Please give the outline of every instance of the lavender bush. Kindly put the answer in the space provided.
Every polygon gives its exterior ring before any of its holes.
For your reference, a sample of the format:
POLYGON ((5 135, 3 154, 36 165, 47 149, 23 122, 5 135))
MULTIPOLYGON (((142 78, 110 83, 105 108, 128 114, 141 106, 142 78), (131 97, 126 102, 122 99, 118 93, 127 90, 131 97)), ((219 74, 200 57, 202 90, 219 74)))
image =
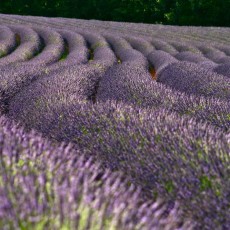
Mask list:
POLYGON ((191 45, 190 43, 181 42, 177 42, 173 41, 175 42, 170 42, 170 46, 171 45, 179 52, 190 52, 200 54, 201 52, 198 48, 193 45, 191 41, 191 45))
POLYGON ((170 54, 166 52, 159 50, 158 50, 151 52, 147 57, 149 62, 150 62, 153 67, 154 65, 154 69, 158 72, 166 66, 170 64, 171 63, 177 62, 177 59, 175 58, 170 54))
POLYGON ((43 75, 47 74, 46 69, 41 69, 36 65, 32 65, 28 63, 14 63, 3 66, 0 67, 0 102, 3 106, 5 103, 5 109, 7 109, 7 105, 9 104, 9 100, 24 87, 34 80, 43 73, 43 75))
POLYGON ((221 63, 223 58, 227 57, 225 56, 227 55, 223 52, 215 48, 204 45, 202 46, 200 46, 199 49, 203 52, 204 56, 213 61, 217 63, 221 63))
POLYGON ((73 33, 74 32, 65 31, 61 30, 60 32, 61 36, 65 39, 66 43, 65 45, 67 50, 65 56, 62 57, 63 62, 68 62, 69 65, 71 61, 71 64, 75 64, 86 63, 87 61, 88 51, 86 45, 86 43, 84 37, 79 34, 73 33))
POLYGON ((170 54, 173 55, 179 52, 171 45, 166 41, 159 40, 155 39, 154 40, 153 38, 152 43, 156 50, 160 50, 170 54))
POLYGON ((203 56, 196 53, 195 53, 188 51, 183 51, 185 52, 181 52, 175 55, 175 56, 178 60, 191 62, 198 63, 207 61, 211 61, 209 59, 203 56))
POLYGON ((146 56, 153 51, 154 51, 155 48, 153 46, 150 42, 145 40, 146 39, 135 37, 133 37, 127 36, 126 39, 133 48, 139 51, 145 55, 143 56, 146 56))
MULTIPOLYGON (((228 170, 229 158, 229 139, 228 135, 223 135, 220 131, 204 124, 199 124, 189 119, 181 119, 178 115, 162 110, 143 110, 125 106, 125 104, 104 103, 93 106, 90 104, 74 103, 69 109, 64 101, 62 106, 44 107, 40 110, 34 107, 34 115, 29 117, 27 116, 18 118, 29 128, 30 126, 35 127, 46 135, 55 140, 71 142, 78 144, 82 148, 94 152, 98 159, 103 162, 105 166, 113 170, 121 170, 131 177, 134 182, 142 187, 146 194, 150 197, 155 196, 159 193, 172 199, 179 199, 183 204, 188 215, 191 215, 194 211, 194 219, 198 219, 201 225, 219 227, 223 224, 227 226, 229 218, 226 212, 229 188, 228 170), (212 220, 214 213, 216 217, 214 223, 212 220), (144 151, 149 154, 143 154, 144 151), (152 120, 154 116, 154 124, 152 120)), ((32 114, 31 109, 29 114, 32 114)))
POLYGON ((218 98, 229 101, 230 97, 230 82, 228 78, 205 69, 206 68, 201 68, 197 65, 192 63, 186 62, 179 62, 177 63, 173 63, 168 65, 159 72, 157 77, 157 81, 167 85, 177 90, 185 92, 189 94, 201 95, 218 98))
POLYGON ((18 46, 12 53, 0 59, 0 66, 3 66, 14 62, 18 62, 27 60, 31 58, 39 49, 39 38, 37 33, 31 29, 30 28, 20 27, 15 26, 10 28, 12 29, 12 30, 15 34, 15 39, 18 46))
POLYGON ((118 61, 119 63, 124 62, 132 62, 134 65, 135 63, 138 65, 144 65, 144 66, 148 65, 146 58, 142 54, 142 53, 132 48, 130 44, 124 39, 120 37, 111 37, 111 35, 106 37, 108 41, 111 45, 118 59, 118 61))
POLYGON ((112 66, 116 61, 116 57, 110 46, 107 42, 106 39, 101 36, 97 36, 90 34, 85 35, 85 36, 89 44, 89 48, 91 52, 91 57, 89 57, 89 60, 93 66, 101 66, 104 68, 108 68, 112 66))
POLYGON ((213 68, 213 72, 214 71, 219 74, 223 75, 229 78, 230 78, 230 63, 228 64, 222 64, 217 66, 213 68))
POLYGON ((64 51, 64 41, 61 35, 57 32, 51 29, 35 27, 34 29, 42 38, 44 42, 44 47, 43 51, 33 58, 31 60, 32 63, 38 65, 47 65, 53 63, 57 61, 61 58, 62 54, 64 51))
POLYGON ((93 158, 86 155, 70 146, 58 145, 47 140, 34 133, 25 133, 23 129, 19 128, 5 118, 0 118, 1 128, 0 151, 0 196, 1 200, 0 209, 0 225, 2 229, 28 229, 32 228, 51 229, 106 229, 112 227, 116 229, 150 229, 164 228, 173 229, 178 226, 182 227, 191 228, 192 224, 188 220, 183 221, 180 210, 177 204, 173 207, 169 209, 169 205, 161 200, 157 200, 154 202, 148 201, 141 197, 140 189, 129 183, 121 173, 113 173, 108 170, 103 171, 98 163, 93 158))
POLYGON ((8 28, 10 27, 2 26, 0 28, 0 42, 1 40, 0 49, 0 55, 1 59, 2 57, 7 55, 14 50, 17 44, 16 45, 16 40, 13 31, 8 28))

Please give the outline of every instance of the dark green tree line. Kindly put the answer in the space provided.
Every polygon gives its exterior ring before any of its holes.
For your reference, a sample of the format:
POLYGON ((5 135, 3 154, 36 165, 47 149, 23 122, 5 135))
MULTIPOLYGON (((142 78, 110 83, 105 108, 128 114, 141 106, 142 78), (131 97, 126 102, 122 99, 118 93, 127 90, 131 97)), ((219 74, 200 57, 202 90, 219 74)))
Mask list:
POLYGON ((230 8, 230 0, 0 0, 0 13, 41 16, 60 17, 106 20, 115 21, 137 22, 170 24, 181 25, 192 25, 215 26, 230 26, 230 15, 228 12, 230 8))

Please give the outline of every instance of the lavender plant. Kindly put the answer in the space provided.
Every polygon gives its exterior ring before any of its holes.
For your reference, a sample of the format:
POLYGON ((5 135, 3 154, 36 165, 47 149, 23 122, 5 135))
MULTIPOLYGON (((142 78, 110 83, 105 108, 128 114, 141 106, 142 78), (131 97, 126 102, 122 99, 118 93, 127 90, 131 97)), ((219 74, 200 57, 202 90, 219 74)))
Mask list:
POLYGON ((147 62, 146 58, 139 52, 138 51, 133 49, 128 42, 124 39, 119 37, 115 37, 107 36, 106 39, 108 40, 112 47, 116 55, 120 60, 122 62, 131 62, 139 64, 137 65, 141 64, 145 66, 148 65, 147 62))
POLYGON ((157 81, 167 85, 177 90, 185 92, 189 94, 202 95, 206 96, 219 98, 228 101, 230 98, 230 82, 228 78, 205 69, 206 68, 200 68, 195 64, 187 62, 180 62, 174 63, 168 65, 159 72, 157 77, 157 81))
POLYGON ((171 45, 179 52, 190 52, 199 54, 202 52, 199 49, 192 44, 184 42, 182 43, 183 42, 178 42, 172 41, 174 42, 170 42, 170 46, 171 45))
POLYGON ((154 229, 167 227, 169 229, 173 229, 178 226, 191 228, 192 224, 187 220, 183 220, 178 205, 168 210, 168 203, 158 199, 154 202, 144 200, 141 196, 140 189, 129 183, 121 173, 113 173, 108 170, 103 171, 98 163, 92 157, 88 157, 78 150, 73 149, 70 145, 66 146, 53 143, 34 133, 25 133, 23 129, 19 128, 10 122, 5 118, 0 118, 1 127, 0 152, 0 196, 1 200, 0 211, 0 227, 3 229, 28 229, 32 228, 39 229, 108 229, 112 227, 115 229, 154 229))
POLYGON ((195 221, 199 222, 199 227, 204 226, 218 228, 223 225, 227 227, 229 218, 227 213, 227 204, 229 189, 228 169, 229 159, 229 137, 218 130, 204 124, 200 124, 192 120, 186 118, 182 119, 177 115, 164 110, 143 110, 139 108, 133 108, 121 103, 104 103, 95 105, 78 103, 74 103, 70 108, 65 105, 42 108, 42 110, 34 109, 34 117, 23 116, 19 118, 28 127, 30 126, 35 127, 49 137, 58 141, 64 141, 76 143, 81 148, 94 152, 98 159, 102 162, 104 166, 114 170, 120 170, 125 172, 127 176, 131 177, 133 182, 141 186, 149 198, 160 194, 173 200, 179 199, 183 206, 187 215, 192 215, 195 221))
POLYGON ((153 51, 154 51, 155 48, 153 46, 148 40, 147 42, 144 38, 132 37, 128 36, 125 38, 133 48, 139 51, 145 55, 143 56, 146 56, 153 51))
POLYGON ((214 71, 219 74, 223 75, 229 78, 230 78, 230 63, 228 64, 223 64, 219 65, 214 68, 213 67, 213 71, 214 71))
POLYGON ((160 50, 163 51, 172 55, 175 55, 177 53, 179 52, 174 48, 176 47, 174 47, 166 42, 167 41, 162 41, 157 39, 153 39, 152 43, 156 50, 160 50))
POLYGON ((165 67, 171 63, 177 62, 177 59, 175 58, 170 54, 166 52, 159 50, 158 50, 151 52, 147 57, 149 62, 150 62, 153 67, 154 65, 154 69, 158 72, 165 67))
POLYGON ((47 65, 55 62, 59 60, 61 56, 64 51, 64 41, 60 34, 57 32, 49 28, 50 29, 45 28, 47 29, 42 28, 34 27, 34 30, 41 36, 44 41, 45 45, 45 47, 42 52, 30 60, 31 63, 38 65, 47 65))
POLYGON ((39 38, 37 33, 31 29, 29 28, 21 27, 13 26, 15 27, 11 27, 13 31, 15 34, 15 38, 17 45, 18 43, 18 48, 13 52, 11 54, 4 57, 0 59, 0 65, 3 66, 11 63, 24 61, 29 59, 36 53, 39 48, 39 38))
POLYGON ((199 49, 203 52, 204 56, 213 61, 217 63, 221 63, 223 58, 227 57, 225 56, 227 55, 223 52, 215 48, 204 45, 202 46, 200 46, 199 49))
POLYGON ((2 105, 3 111, 7 112, 8 110, 8 106, 11 99, 12 98, 23 89, 27 86, 33 81, 40 77, 45 76, 48 74, 49 70, 48 68, 42 68, 39 66, 35 64, 25 62, 27 63, 20 62, 22 63, 14 63, 3 66, 0 67, 0 104, 2 105))
POLYGON ((1 40, 0 47, 0 58, 7 55, 14 50, 17 44, 16 43, 16 42, 13 31, 8 27, 6 26, 1 26, 0 29, 0 42, 1 40))
POLYGON ((63 38, 66 39, 68 48, 68 55, 65 59, 66 62, 68 62, 68 64, 78 64, 82 63, 82 64, 87 62, 88 51, 87 51, 85 39, 79 34, 73 32, 65 31, 61 30, 60 33, 63 38))
POLYGON ((174 56, 176 58, 181 61, 185 61, 197 63, 205 62, 210 61, 209 59, 199 54, 190 52, 191 51, 183 51, 185 52, 180 52, 174 56))
POLYGON ((84 32, 82 31, 80 32, 84 38, 86 42, 86 45, 88 50, 87 54, 88 62, 89 64, 95 67, 100 68, 105 70, 110 67, 116 62, 116 58, 108 43, 106 41, 104 37, 100 35, 89 33, 91 32, 84 32))

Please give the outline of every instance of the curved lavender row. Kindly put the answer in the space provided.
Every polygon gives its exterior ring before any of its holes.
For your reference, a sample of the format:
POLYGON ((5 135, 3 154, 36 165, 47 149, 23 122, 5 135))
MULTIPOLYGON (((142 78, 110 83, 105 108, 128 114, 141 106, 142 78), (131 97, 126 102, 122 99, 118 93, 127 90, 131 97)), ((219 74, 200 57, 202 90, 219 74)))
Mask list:
POLYGON ((98 47, 94 49, 93 54, 93 59, 90 63, 90 65, 97 66, 95 67, 100 67, 104 69, 106 69, 112 66, 116 63, 117 60, 115 55, 112 50, 111 50, 109 46, 105 46, 103 47, 98 47))
POLYGON ((179 199, 187 216, 192 215, 198 223, 197 230, 201 226, 205 228, 227 226, 229 221, 228 204, 227 200, 230 186, 228 166, 229 162, 229 136, 207 124, 199 124, 194 119, 182 118, 176 114, 163 109, 143 109, 127 106, 126 104, 109 102, 105 103, 99 103, 94 105, 75 100, 71 104, 64 101, 57 108, 55 100, 47 105, 43 97, 42 106, 25 106, 19 111, 16 107, 20 108, 23 102, 16 102, 11 106, 10 116, 22 122, 28 129, 35 128, 53 139, 60 141, 74 142, 82 148, 90 152, 94 152, 96 157, 107 167, 125 172, 134 182, 142 186, 144 191, 150 196, 158 194, 173 199, 179 199))
POLYGON ((223 52, 227 55, 230 56, 230 49, 229 45, 222 45, 219 44, 215 45, 215 47, 216 48, 223 52))
POLYGON ((104 36, 106 40, 109 44, 114 52, 117 58, 119 63, 121 63, 121 61, 127 61, 125 59, 121 60, 120 56, 119 55, 122 50, 131 50, 132 48, 130 44, 124 39, 118 36, 114 35, 111 36, 111 34, 109 35, 107 34, 104 36))
POLYGON ((198 66, 207 70, 213 72, 214 68, 215 68, 220 65, 210 60, 206 60, 208 61, 205 61, 197 63, 198 66))
MULTIPOLYGON (((2 80, 0 84, 1 102, 4 106, 6 110, 8 105, 10 101, 13 96, 21 91, 24 87, 29 85, 33 81, 39 78, 39 82, 45 82, 47 78, 43 81, 43 77, 50 76, 49 81, 53 81, 56 88, 58 91, 60 84, 72 84, 69 93, 73 92, 79 97, 86 99, 92 99, 92 95, 94 95, 96 88, 101 77, 108 67, 115 62, 115 57, 110 51, 106 57, 106 52, 109 48, 105 50, 100 50, 104 47, 99 47, 94 49, 97 51, 97 56, 90 66, 82 66, 78 68, 81 69, 79 74, 77 73, 78 67, 73 66, 76 65, 67 59, 64 64, 61 62, 55 64, 48 67, 42 67, 33 61, 22 64, 18 64, 17 66, 11 65, 5 66, 1 71, 1 78, 2 80), (61 82, 56 85, 56 80, 58 83, 58 78, 61 82), (74 75, 72 79, 69 76, 74 75), (64 75, 66 79, 62 79, 64 75), (80 75, 79 79, 76 78, 80 75)), ((64 92, 68 87, 67 88, 63 88, 64 92)), ((93 96, 93 100, 95 100, 95 96, 93 96)))
POLYGON ((142 38, 128 36, 126 37, 125 38, 133 48, 139 51, 145 55, 143 56, 146 56, 155 49, 151 43, 142 38))
POLYGON ((226 58, 226 54, 223 52, 217 49, 212 46, 201 45, 197 47, 202 51, 202 52, 204 56, 212 61, 216 62, 217 63, 222 63, 224 57, 225 58, 226 58))
POLYGON ((110 100, 121 101, 125 103, 137 105, 140 107, 152 107, 156 108, 160 107, 177 112, 182 115, 188 115, 202 121, 206 121, 225 130, 229 130, 230 126, 230 121, 229 117, 230 111, 229 103, 212 98, 206 98, 193 95, 189 95, 175 91, 167 87, 152 80, 148 72, 145 67, 137 65, 132 65, 129 63, 123 63, 123 64, 112 68, 105 74, 100 82, 97 95, 97 101, 105 101, 110 100))
POLYGON ((15 51, 10 54, 0 59, 0 64, 1 66, 6 65, 11 63, 25 61, 29 59, 39 50, 40 44, 40 40, 38 35, 35 31, 30 28, 21 26, 12 26, 10 27, 17 37, 19 45, 15 51))
POLYGON ((194 45, 189 43, 182 42, 184 43, 180 42, 177 42, 173 41, 168 43, 173 46, 178 52, 185 52, 187 51, 199 54, 200 53, 202 52, 194 45))
MULTIPOLYGON (((92 159, 81 154, 84 151, 74 150, 72 146, 55 145, 49 141, 40 137, 40 135, 32 133, 25 133, 23 129, 17 127, 6 119, 2 117, 0 119, 0 147, 1 151, 0 172, 0 197, 1 201, 0 208, 0 224, 1 226, 17 229, 23 227, 27 229, 35 228, 56 229, 66 228, 71 229, 76 229, 88 225, 87 229, 106 229, 112 225, 115 229, 143 229, 164 228, 173 229, 181 223, 181 211, 175 206, 168 211, 168 205, 159 199, 154 202, 146 201, 144 203, 140 196, 140 188, 137 188, 128 182, 121 173, 113 173, 109 170, 103 171, 99 163, 92 159)), ((192 225, 187 220, 181 227, 191 229, 192 225)))
MULTIPOLYGON (((218 73, 227 77, 230 77, 230 64, 216 64, 216 63, 211 61, 207 58, 201 55, 186 51, 187 52, 181 52, 175 55, 174 57, 181 61, 185 61, 197 63, 200 67, 204 68, 209 71, 218 73)), ((221 61, 224 62, 224 60, 221 61)))
POLYGON ((213 68, 213 71, 219 74, 226 76, 226 77, 230 78, 230 63, 228 64, 222 64, 217 66, 213 68))
POLYGON ((64 51, 64 41, 61 35, 55 31, 49 28, 50 29, 41 29, 37 27, 32 28, 39 34, 44 41, 45 45, 44 43, 45 46, 41 53, 40 53, 29 61, 28 63, 39 65, 46 65, 51 64, 59 60, 61 56, 64 51))
POLYGON ((147 57, 148 60, 154 68, 157 73, 167 66, 172 63, 178 62, 179 61, 170 54, 164 51, 158 50, 154 50, 156 51, 151 52, 147 57))
POLYGON ((148 62, 147 60, 142 53, 138 51, 133 49, 129 43, 123 38, 115 36, 108 36, 107 34, 106 38, 112 47, 116 55, 117 56, 118 56, 122 63, 123 62, 132 62, 133 64, 135 63, 138 65, 148 66, 148 62))
POLYGON ((63 103, 67 104, 79 99, 83 101, 92 100, 94 103, 96 99, 95 97, 98 85, 101 78, 104 74, 105 70, 99 66, 99 67, 91 65, 80 65, 76 66, 67 66, 62 69, 58 69, 48 74, 48 75, 38 79, 22 90, 9 102, 10 106, 9 110, 13 109, 14 111, 18 111, 19 114, 23 113, 27 113, 30 109, 35 107, 39 110, 47 106, 54 106, 59 107, 63 103))
POLYGON ((230 57, 228 56, 224 57, 220 59, 220 64, 230 64, 230 57))
POLYGON ((10 28, 5 26, 1 26, 0 29, 0 58, 7 55, 13 51, 16 47, 17 45, 14 33, 13 32, 10 28))
POLYGON ((200 67, 205 68, 205 69, 216 73, 224 76, 230 78, 230 63, 224 64, 217 64, 211 61, 206 61, 198 63, 197 63, 200 67))
POLYGON ((27 62, 23 63, 14 63, 3 66, 0 67, 0 102, 5 109, 7 110, 7 106, 9 102, 10 99, 17 93, 22 90, 25 86, 29 85, 32 81, 36 80, 39 76, 45 75, 48 73, 46 68, 42 68, 39 66, 35 64, 28 64, 27 62))
POLYGON ((148 67, 148 65, 149 65, 147 60, 144 56, 144 55, 140 53, 140 52, 133 49, 122 49, 124 50, 120 50, 118 54, 121 60, 121 62, 132 62, 134 64, 136 63, 138 65, 142 65, 146 67, 148 67))
POLYGON ((173 47, 173 46, 168 43, 161 40, 155 39, 154 40, 153 38, 152 43, 156 50, 160 50, 170 54, 173 55, 174 55, 179 52, 173 47))
POLYGON ((169 64, 158 73, 157 77, 157 81, 173 88, 174 89, 184 92, 188 94, 200 95, 219 98, 224 100, 229 101, 230 97, 230 80, 226 77, 210 71, 203 68, 201 68, 197 65, 193 63, 187 62, 179 62, 177 63, 173 63, 169 64))
MULTIPOLYGON (((129 62, 125 62, 120 65, 115 66, 107 71, 101 80, 98 88, 97 97, 98 101, 116 100, 121 101, 125 103, 132 101, 138 101, 140 106, 144 99, 140 96, 143 92, 143 87, 147 86, 152 81, 146 67, 140 64, 134 64, 129 62)), ((143 96, 144 97, 144 93, 143 96)))
POLYGON ((227 57, 223 52, 219 51, 211 51, 205 54, 205 56, 211 60, 217 63, 222 64, 226 63, 230 63, 230 57, 227 57))
POLYGON ((88 61, 88 51, 85 40, 80 34, 64 30, 57 30, 57 31, 62 37, 64 41, 64 45, 65 47, 64 51, 60 57, 58 62, 52 63, 52 65, 49 65, 45 67, 45 71, 46 73, 50 73, 59 69, 65 68, 69 66, 72 66, 80 64, 86 64, 88 61))
POLYGON ((64 62, 66 61, 69 63, 78 64, 87 62, 88 51, 87 50, 86 43, 83 37, 79 34, 67 31, 60 31, 61 36, 66 40, 68 48, 68 53, 67 57, 63 60, 64 62))
POLYGON ((97 48, 97 47, 108 46, 108 44, 106 40, 105 41, 104 37, 99 34, 95 33, 86 32, 82 32, 82 35, 88 43, 89 47, 89 48, 93 49, 93 50, 97 48))
POLYGON ((88 43, 88 46, 90 51, 89 60, 89 64, 95 66, 101 67, 105 69, 111 67, 116 61, 116 57, 112 50, 111 49, 108 43, 103 36, 97 34, 87 33, 83 33, 84 38, 85 38, 88 43))
POLYGON ((181 61, 185 61, 197 63, 210 61, 209 59, 199 54, 188 51, 183 51, 185 52, 181 52, 175 55, 174 57, 181 61))

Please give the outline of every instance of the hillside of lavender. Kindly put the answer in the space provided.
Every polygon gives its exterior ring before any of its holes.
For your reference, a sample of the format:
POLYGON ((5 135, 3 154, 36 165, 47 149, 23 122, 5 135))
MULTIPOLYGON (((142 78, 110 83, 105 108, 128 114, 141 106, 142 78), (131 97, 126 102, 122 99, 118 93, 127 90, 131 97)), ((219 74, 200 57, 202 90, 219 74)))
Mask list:
POLYGON ((7 230, 16 229, 81 230, 156 230, 160 229, 173 230, 211 229, 222 230, 230 230, 230 28, 208 27, 185 27, 135 23, 105 22, 106 21, 38 17, 0 14, 0 229, 7 230))

